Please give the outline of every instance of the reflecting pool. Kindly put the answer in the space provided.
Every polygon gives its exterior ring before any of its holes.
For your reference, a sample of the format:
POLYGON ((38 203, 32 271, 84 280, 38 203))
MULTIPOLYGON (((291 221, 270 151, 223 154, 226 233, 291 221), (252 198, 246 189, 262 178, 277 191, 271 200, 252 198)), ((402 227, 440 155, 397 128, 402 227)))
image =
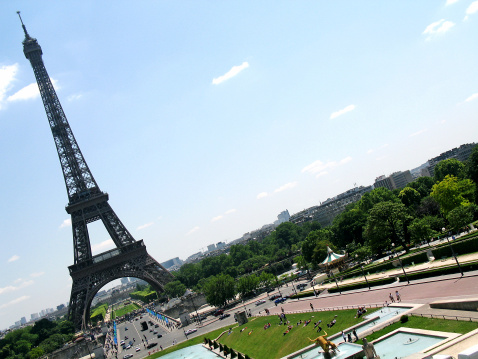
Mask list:
POLYGON ((390 336, 373 344, 378 355, 382 358, 403 358, 407 356, 421 351, 437 344, 447 338, 434 335, 418 334, 406 332, 398 332, 390 336))
POLYGON ((205 348, 200 344, 181 349, 160 357, 166 359, 179 359, 177 358, 186 359, 216 359, 220 357, 206 348, 205 348))
MULTIPOLYGON (((338 345, 339 352, 338 350, 335 355, 333 353, 330 358, 337 359, 344 359, 349 357, 361 351, 362 351, 362 346, 348 343, 343 343, 338 345)), ((294 357, 294 359, 323 359, 324 355, 321 348, 318 346, 304 353, 294 357)))

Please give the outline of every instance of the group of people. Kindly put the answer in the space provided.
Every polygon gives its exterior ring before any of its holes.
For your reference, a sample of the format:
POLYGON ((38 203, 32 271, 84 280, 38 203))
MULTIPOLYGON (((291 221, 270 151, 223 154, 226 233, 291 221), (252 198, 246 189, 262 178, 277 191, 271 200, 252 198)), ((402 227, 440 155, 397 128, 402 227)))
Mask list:
POLYGON ((352 335, 353 334, 355 338, 355 341, 359 340, 358 336, 355 329, 353 329, 353 331, 346 334, 342 331, 341 332, 342 336, 344 340, 344 342, 348 342, 352 343, 353 342, 352 335))
MULTIPOLYGON (((391 302, 392 303, 396 302, 400 302, 401 301, 401 297, 397 289, 395 293, 396 300, 395 299, 392 293, 389 293, 389 298, 391 302)), ((389 306, 390 302, 389 304, 387 300, 386 300, 384 305, 387 306, 389 306)))
POLYGON ((357 315, 353 318, 359 318, 368 311, 365 308, 365 306, 362 307, 359 307, 357 310, 357 315))

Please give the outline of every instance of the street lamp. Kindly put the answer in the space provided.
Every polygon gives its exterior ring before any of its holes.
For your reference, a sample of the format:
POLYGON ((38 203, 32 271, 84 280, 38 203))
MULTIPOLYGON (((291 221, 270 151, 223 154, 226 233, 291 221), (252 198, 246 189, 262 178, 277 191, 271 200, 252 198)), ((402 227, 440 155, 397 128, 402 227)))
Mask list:
POLYGON ((190 300, 193 306, 193 307, 195 310, 197 318, 199 321, 200 325, 202 325, 202 322, 197 310, 197 307, 196 307, 192 298, 192 293, 189 293, 188 297, 190 300))
POLYGON ((398 254, 398 253, 395 252, 395 243, 391 243, 392 247, 393 254, 396 254, 397 258, 398 259, 403 272, 406 278, 407 282, 407 284, 410 284, 409 280, 402 263, 400 258, 398 254))
POLYGON ((362 264, 360 264, 361 269, 364 277, 366 281, 367 285, 370 291, 370 288, 371 290, 370 285, 365 275, 362 264))
POLYGON ((331 275, 332 273, 333 279, 334 279, 338 290, 339 290, 339 291, 341 295, 341 290, 339 286, 336 278, 332 270, 330 270, 331 275))
MULTIPOLYGON (((449 240, 448 236, 446 236, 446 239, 448 243, 450 246, 452 252, 452 256, 453 256, 457 264, 460 271, 462 277, 464 276, 463 272, 458 260, 453 249, 453 247, 449 240)), ((442 228, 442 231, 445 231, 445 228, 442 228)))

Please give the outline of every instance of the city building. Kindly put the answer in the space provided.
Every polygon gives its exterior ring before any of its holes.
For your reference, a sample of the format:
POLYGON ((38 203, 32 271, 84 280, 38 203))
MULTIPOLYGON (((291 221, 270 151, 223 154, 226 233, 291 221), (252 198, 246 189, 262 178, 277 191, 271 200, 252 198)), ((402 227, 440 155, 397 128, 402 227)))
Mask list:
POLYGON ((208 252, 212 252, 212 251, 216 250, 216 248, 215 244, 211 244, 207 246, 208 252))
POLYGON ((221 249, 225 248, 226 244, 225 242, 218 242, 216 245, 216 247, 217 249, 221 249))
POLYGON ((23 325, 27 323, 27 321, 25 317, 22 317, 20 321, 21 323, 21 325, 23 325))
POLYGON ((290 218, 290 215, 287 209, 284 211, 283 211, 277 216, 278 220, 277 219, 274 223, 275 226, 282 224, 280 223, 288 222, 290 218))
POLYGON ((121 284, 125 285, 129 283, 129 279, 128 277, 124 277, 120 279, 121 283, 121 284))
POLYGON ((35 320, 39 318, 39 317, 38 313, 34 313, 32 314, 31 315, 31 320, 35 320))
POLYGON ((404 171, 400 171, 392 173, 391 175, 387 177, 383 175, 376 178, 374 185, 374 188, 384 187, 390 190, 399 189, 403 188, 409 183, 413 181, 413 178, 409 170, 404 171))

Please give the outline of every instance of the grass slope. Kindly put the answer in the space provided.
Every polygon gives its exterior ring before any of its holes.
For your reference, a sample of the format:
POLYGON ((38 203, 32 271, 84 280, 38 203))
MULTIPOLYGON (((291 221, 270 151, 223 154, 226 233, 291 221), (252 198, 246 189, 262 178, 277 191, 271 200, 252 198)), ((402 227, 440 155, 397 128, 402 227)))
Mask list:
POLYGON ((114 311, 112 315, 113 319, 117 318, 115 317, 120 317, 137 309, 141 307, 135 303, 132 303, 125 306, 124 307, 114 311))

